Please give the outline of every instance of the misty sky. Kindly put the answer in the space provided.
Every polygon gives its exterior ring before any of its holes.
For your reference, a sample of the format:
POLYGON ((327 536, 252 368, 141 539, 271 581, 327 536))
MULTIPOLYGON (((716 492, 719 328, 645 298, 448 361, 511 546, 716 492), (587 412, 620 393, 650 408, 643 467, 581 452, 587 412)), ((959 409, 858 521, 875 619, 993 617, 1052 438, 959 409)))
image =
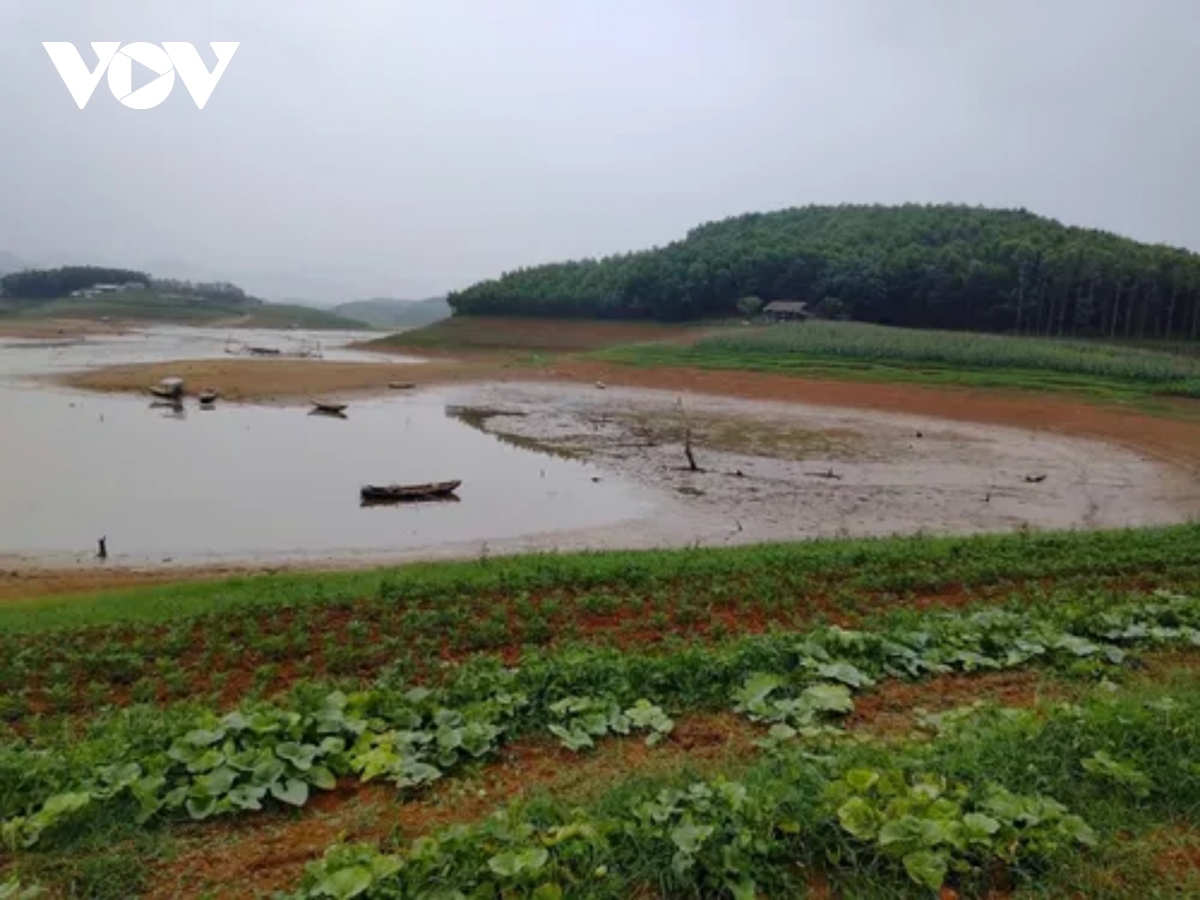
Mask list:
POLYGON ((1024 207, 1067 221, 1200 250, 1200 4, 1193 0, 363 0, 357 2, 2 0, 0 15, 0 249, 37 263, 110 262, 145 267, 163 276, 228 278, 266 296, 337 300, 372 295, 424 297, 526 264, 636 249, 671 241, 704 220, 807 203, 945 201, 1024 207), (179 81, 165 104, 142 112, 122 107, 102 80, 84 111, 77 108, 40 42, 74 41, 92 67, 91 41, 191 41, 213 65, 209 40, 242 42, 204 110, 199 110, 179 81))

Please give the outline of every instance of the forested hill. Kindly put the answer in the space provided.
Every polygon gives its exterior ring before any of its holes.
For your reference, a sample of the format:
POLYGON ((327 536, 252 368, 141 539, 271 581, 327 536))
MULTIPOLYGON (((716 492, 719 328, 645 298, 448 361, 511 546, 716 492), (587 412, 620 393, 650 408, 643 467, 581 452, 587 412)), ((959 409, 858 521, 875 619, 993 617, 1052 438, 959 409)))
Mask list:
POLYGON ((522 269, 451 294, 448 301, 457 313, 682 320, 736 314, 740 298, 807 300, 819 313, 904 326, 1051 334, 1177 338, 1200 336, 1200 257, 1185 250, 1140 243, 1105 232, 1072 227, 1023 211, 951 206, 894 206, 809 207, 742 216, 696 227, 681 241, 644 252, 522 269))

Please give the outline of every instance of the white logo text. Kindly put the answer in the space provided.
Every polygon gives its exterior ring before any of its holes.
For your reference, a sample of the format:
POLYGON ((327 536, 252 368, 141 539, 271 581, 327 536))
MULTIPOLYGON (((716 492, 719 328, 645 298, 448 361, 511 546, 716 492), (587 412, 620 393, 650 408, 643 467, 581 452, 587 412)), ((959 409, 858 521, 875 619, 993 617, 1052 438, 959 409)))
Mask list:
POLYGON ((177 72, 199 109, 203 109, 241 42, 209 42, 218 60, 215 68, 210 72, 191 42, 164 42, 160 45, 138 42, 122 45, 118 42, 92 42, 91 46, 98 59, 95 68, 90 70, 75 45, 69 42, 42 42, 78 107, 84 109, 105 71, 111 92, 124 106, 141 110, 153 108, 163 102, 171 92, 177 72), (157 77, 135 90, 132 86, 134 61, 151 70, 157 77))

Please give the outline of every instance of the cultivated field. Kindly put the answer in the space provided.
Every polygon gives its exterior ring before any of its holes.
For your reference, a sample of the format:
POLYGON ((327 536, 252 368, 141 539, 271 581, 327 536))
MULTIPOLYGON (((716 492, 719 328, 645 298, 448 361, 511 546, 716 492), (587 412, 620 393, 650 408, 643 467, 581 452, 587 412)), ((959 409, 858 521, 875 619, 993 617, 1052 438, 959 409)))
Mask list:
POLYGON ((625 362, 779 372, 802 376, 957 384, 973 386, 1085 392, 1102 398, 1123 399, 1159 395, 1200 398, 1200 362, 1193 355, 1117 345, 965 333, 919 331, 852 323, 813 321, 806 323, 737 330, 726 329, 686 346, 644 345, 612 349, 604 358, 625 362))
POLYGON ((62 897, 250 897, 281 889, 294 898, 427 896, 431 886, 484 897, 777 896, 1176 896, 1196 890, 1199 844, 1190 826, 1200 799, 1196 649, 1200 633, 1200 530, 1189 526, 1129 532, 815 543, 728 550, 517 558, 326 576, 277 576, 0 607, 5 737, 0 749, 0 811, 9 876, 62 897))

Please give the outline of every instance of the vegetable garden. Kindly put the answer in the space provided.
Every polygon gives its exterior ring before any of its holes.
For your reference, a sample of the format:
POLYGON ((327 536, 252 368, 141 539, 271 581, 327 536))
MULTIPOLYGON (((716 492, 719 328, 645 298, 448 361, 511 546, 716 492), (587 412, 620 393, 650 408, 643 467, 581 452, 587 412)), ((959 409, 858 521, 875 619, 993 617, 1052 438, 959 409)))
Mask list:
POLYGON ((830 542, 738 549, 516 558, 366 574, 258 579, 8 607, 0 614, 5 726, 0 743, 0 897, 254 896, 235 882, 168 891, 173 859, 190 845, 234 847, 254 831, 228 831, 236 823, 318 820, 363 785, 383 791, 394 809, 435 799, 450 807, 452 826, 336 836, 270 887, 285 897, 672 897, 1175 896, 1197 887, 1195 818, 1200 800, 1200 525, 1142 531, 830 542), (638 761, 575 792, 539 792, 537 783, 454 816, 455 804, 514 753, 553 755, 569 770, 613 746, 636 747, 638 761), (680 735, 701 715, 748 733, 737 755, 702 759, 680 735), (871 702, 902 685, 916 693, 900 729, 871 729, 871 702), (1007 705, 987 688, 1002 672, 1034 679, 1046 689, 1026 704, 1007 705), (938 695, 946 678, 959 679, 976 703, 938 695))

